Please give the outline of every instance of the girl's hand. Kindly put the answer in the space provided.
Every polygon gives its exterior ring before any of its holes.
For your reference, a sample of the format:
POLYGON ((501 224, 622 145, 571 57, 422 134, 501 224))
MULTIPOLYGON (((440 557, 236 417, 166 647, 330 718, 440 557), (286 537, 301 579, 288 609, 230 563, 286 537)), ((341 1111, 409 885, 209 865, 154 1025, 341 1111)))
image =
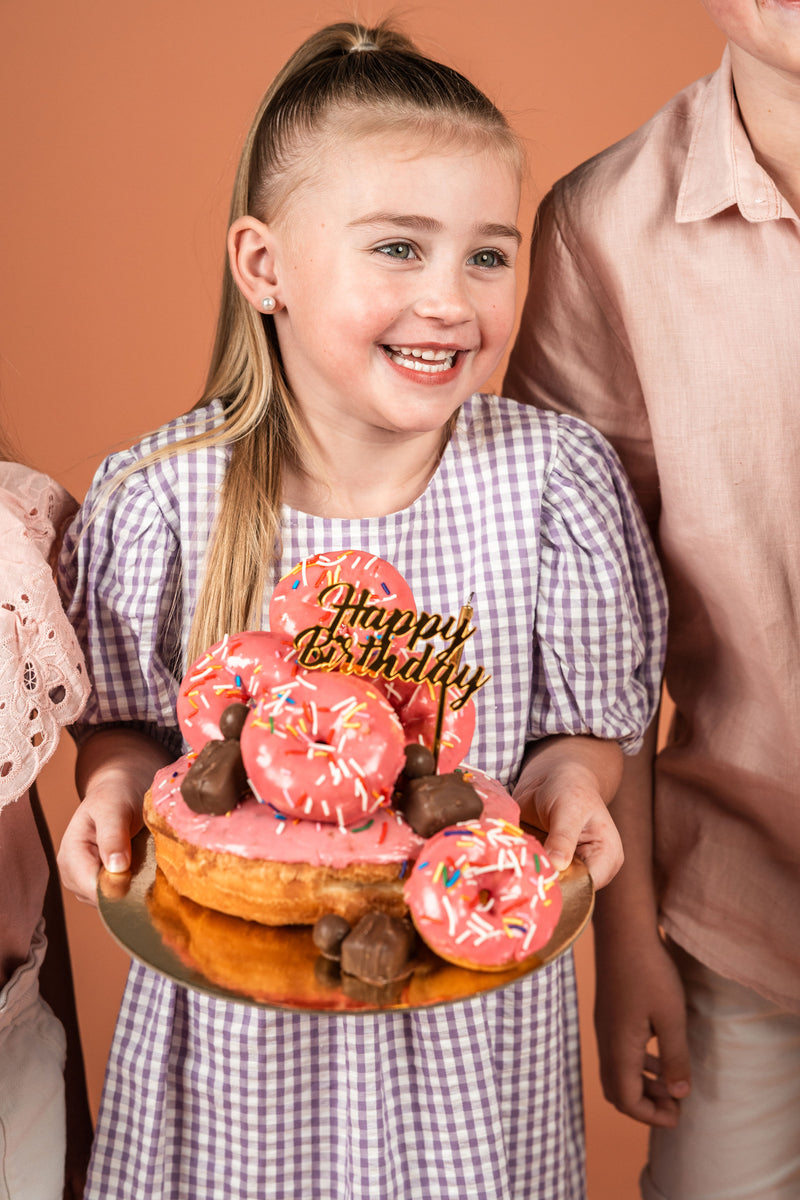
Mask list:
POLYGON ((130 865, 130 840, 142 825, 142 798, 121 793, 113 788, 101 786, 87 794, 65 831, 57 857, 60 875, 64 886, 73 891, 79 900, 96 905, 97 878, 101 865, 114 874, 127 871, 130 865))
POLYGON ((621 867, 623 860, 622 842, 607 807, 618 786, 622 767, 622 754, 616 742, 580 736, 552 737, 531 746, 513 796, 520 805, 522 818, 547 832, 545 849, 556 867, 561 870, 567 867, 576 853, 585 862, 596 888, 601 888, 610 881, 621 867))
POLYGON ((95 905, 97 877, 101 865, 114 874, 129 870, 131 837, 142 827, 142 802, 156 771, 171 760, 165 747, 142 733, 121 726, 96 732, 80 749, 76 769, 76 782, 83 801, 66 830, 58 854, 58 864, 63 883, 82 901, 95 905))

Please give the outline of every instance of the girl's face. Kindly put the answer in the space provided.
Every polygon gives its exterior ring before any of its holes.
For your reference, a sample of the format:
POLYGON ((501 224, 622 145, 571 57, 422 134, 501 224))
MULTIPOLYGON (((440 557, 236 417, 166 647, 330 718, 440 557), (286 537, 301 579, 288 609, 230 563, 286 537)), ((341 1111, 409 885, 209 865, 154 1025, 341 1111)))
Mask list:
POLYGON ((515 171, 491 150, 475 151, 467 147, 420 152, 411 138, 369 136, 327 147, 320 155, 315 181, 302 186, 286 207, 284 216, 270 229, 274 285, 269 289, 280 303, 274 319, 287 378, 298 405, 312 428, 335 427, 358 435, 379 430, 402 435, 438 431, 468 396, 484 384, 498 363, 515 321, 515 265, 520 239, 516 226, 520 185, 515 171))
POLYGON ((767 67, 791 75, 800 74, 800 0, 702 0, 704 7, 735 48, 767 67))

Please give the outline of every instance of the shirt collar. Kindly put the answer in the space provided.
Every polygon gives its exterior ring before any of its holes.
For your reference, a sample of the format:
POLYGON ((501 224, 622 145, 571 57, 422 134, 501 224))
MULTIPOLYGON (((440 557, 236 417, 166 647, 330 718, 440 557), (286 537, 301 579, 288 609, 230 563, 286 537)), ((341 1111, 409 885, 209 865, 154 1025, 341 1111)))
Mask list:
POLYGON ((720 69, 709 78, 697 117, 677 202, 676 219, 679 224, 708 218, 736 204, 747 221, 758 222, 794 216, 793 210, 783 198, 771 178, 756 160, 739 113, 732 78, 729 47, 725 47, 720 69))

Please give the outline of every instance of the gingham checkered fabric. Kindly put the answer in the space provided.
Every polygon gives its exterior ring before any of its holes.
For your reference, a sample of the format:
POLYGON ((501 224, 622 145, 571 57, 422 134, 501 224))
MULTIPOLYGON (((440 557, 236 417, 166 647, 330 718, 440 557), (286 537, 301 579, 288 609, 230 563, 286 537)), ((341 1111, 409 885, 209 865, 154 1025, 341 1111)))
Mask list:
MULTIPOLYGON (((131 970, 109 1064, 87 1196, 91 1200, 138 1197, 330 1200, 577 1200, 584 1195, 582 1124, 576 1005, 571 957, 514 986, 469 1003, 411 1014, 347 1018, 273 1013, 188 992, 136 965, 131 970)), ((478 723, 469 761, 508 784, 517 775, 527 741, 555 733, 594 733, 635 749, 657 706, 667 615, 662 581, 636 505, 612 449, 582 422, 478 395, 462 408, 456 431, 426 492, 407 510, 378 519, 325 520, 285 509, 281 574, 312 552, 361 548, 390 561, 408 579, 420 608, 450 616, 471 596, 477 629, 465 661, 483 665, 493 678, 476 696, 478 723)), ((156 445, 169 445, 220 420, 219 404, 182 418, 104 464, 64 548, 61 578, 96 687, 85 722, 136 721, 175 739, 176 674, 202 571, 202 560, 227 460, 225 450, 192 451, 137 473, 88 520, 107 480, 156 445)))

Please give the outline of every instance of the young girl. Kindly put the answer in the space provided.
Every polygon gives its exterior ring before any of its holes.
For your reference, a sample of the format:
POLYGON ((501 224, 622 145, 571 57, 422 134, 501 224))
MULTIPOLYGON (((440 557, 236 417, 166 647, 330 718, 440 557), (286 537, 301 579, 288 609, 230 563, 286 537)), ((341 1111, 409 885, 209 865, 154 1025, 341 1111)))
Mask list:
POLYGON ((0 442, 0 563, 3 569, 0 596, 0 1196, 21 1200, 56 1200, 81 1196, 92 1136, 67 947, 51 841, 36 792, 35 779, 58 745, 61 726, 78 718, 89 690, 82 654, 61 606, 53 574, 53 550, 64 522, 74 513, 75 502, 51 479, 10 459, 0 442), (69 1115, 65 1103, 65 1055, 67 1068, 69 1115))
MULTIPOLYGON (((469 760, 513 788, 527 818, 549 830, 548 848, 563 866, 577 847, 600 885, 620 863, 618 840, 606 809, 620 772, 620 743, 635 749, 657 703, 664 615, 661 577, 613 451, 587 427, 475 392, 496 367, 513 326, 521 150, 500 113, 462 76, 422 57, 396 32, 344 24, 325 29, 302 45, 269 89, 247 140, 235 187, 222 308, 207 392, 195 409, 103 466, 64 557, 64 582, 96 687, 77 769, 83 802, 65 837, 60 857, 64 879, 84 899, 93 899, 98 865, 124 871, 151 775, 181 750, 174 709, 183 666, 225 632, 261 626, 275 582, 301 558, 326 549, 363 548, 395 564, 428 612, 456 613, 471 596, 477 629, 470 656, 493 676, 478 697, 478 727, 469 760)), ((584 1187, 577 1021, 571 957, 511 987, 450 1008, 365 1018, 286 1014, 218 1002, 133 966, 111 1056, 87 1196, 392 1198, 578 1198, 584 1187)))

